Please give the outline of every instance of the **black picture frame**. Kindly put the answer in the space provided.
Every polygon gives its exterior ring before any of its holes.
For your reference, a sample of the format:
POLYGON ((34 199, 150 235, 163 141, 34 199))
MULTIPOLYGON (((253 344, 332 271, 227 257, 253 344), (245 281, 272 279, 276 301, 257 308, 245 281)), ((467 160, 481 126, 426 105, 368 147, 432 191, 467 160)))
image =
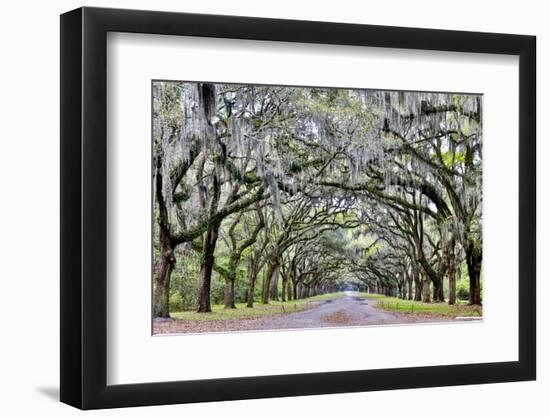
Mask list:
POLYGON ((61 15, 61 358, 61 401, 79 408, 88 409, 292 396, 532 380, 536 378, 536 132, 536 38, 531 36, 272 19, 83 7, 61 15), (107 304, 106 246, 107 242, 107 122, 106 99, 107 94, 106 51, 107 32, 122 32, 278 41, 515 55, 519 57, 519 300, 519 361, 489 363, 264 376, 107 386, 107 304))

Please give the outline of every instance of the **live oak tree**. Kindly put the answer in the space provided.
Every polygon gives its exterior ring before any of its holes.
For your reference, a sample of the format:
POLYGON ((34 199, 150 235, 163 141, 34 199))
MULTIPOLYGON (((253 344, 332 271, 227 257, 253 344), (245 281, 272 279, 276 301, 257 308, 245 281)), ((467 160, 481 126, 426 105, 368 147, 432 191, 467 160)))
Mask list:
MULTIPOLYGON (((153 83, 153 173, 155 266, 153 316, 170 317, 171 276, 191 250, 198 260, 196 308, 200 312, 211 312, 212 279, 223 281, 223 302, 227 308, 236 308, 237 297, 251 308, 256 300, 266 304, 275 299, 293 299, 343 288, 364 288, 411 299, 456 303, 456 286, 462 270, 468 271, 470 304, 481 304, 482 222, 482 132, 481 97, 474 95, 199 83, 159 82, 153 83)), ((192 279, 178 273, 178 281, 192 279)))
MULTIPOLYGON (((260 233, 265 226, 265 222, 264 218, 263 209, 260 204, 256 203, 255 208, 256 218, 255 224, 252 229, 244 225, 241 233, 243 236, 239 239, 237 235, 237 229, 246 213, 241 211, 235 217, 231 222, 227 231, 228 238, 226 242, 229 248, 230 252, 226 265, 223 266, 219 264, 215 265, 214 269, 224 278, 226 286, 225 291, 225 308, 235 308, 235 282, 237 274, 237 270, 244 252, 255 243, 258 238, 260 233)), ((250 268, 254 270, 254 264, 250 268)), ((254 289, 252 284, 251 289, 254 289)))

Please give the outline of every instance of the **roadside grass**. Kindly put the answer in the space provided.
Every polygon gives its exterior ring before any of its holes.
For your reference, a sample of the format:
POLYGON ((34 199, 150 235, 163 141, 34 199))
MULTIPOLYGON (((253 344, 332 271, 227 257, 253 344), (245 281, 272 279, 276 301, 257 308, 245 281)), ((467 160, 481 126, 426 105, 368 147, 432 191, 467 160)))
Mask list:
POLYGON ((212 313, 198 313, 195 311, 189 311, 169 312, 172 318, 177 319, 195 321, 207 321, 258 318, 297 312, 306 310, 314 307, 316 302, 328 299, 339 298, 347 295, 343 292, 338 292, 310 297, 305 299, 293 300, 284 302, 280 301, 271 301, 267 304, 255 303, 253 308, 247 308, 245 303, 236 303, 236 309, 226 309, 223 304, 218 304, 212 305, 212 313))
POLYGON ((420 314, 440 316, 451 317, 478 317, 482 316, 482 308, 479 306, 473 306, 461 303, 456 305, 450 305, 446 303, 424 303, 419 301, 403 300, 396 297, 390 297, 378 294, 360 293, 362 297, 373 300, 377 302, 374 307, 382 309, 386 311, 410 314, 420 314))

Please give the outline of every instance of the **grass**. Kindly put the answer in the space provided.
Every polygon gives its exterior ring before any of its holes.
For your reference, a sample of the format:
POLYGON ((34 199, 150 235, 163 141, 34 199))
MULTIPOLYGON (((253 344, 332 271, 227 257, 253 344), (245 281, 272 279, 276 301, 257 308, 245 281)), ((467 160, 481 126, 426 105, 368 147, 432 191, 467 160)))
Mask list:
POLYGON ((456 305, 450 305, 446 303, 424 303, 419 301, 403 300, 396 297, 391 297, 375 294, 361 293, 360 296, 377 301, 376 307, 388 311, 409 314, 421 314, 442 316, 449 317, 478 317, 482 315, 482 310, 480 306, 472 306, 461 303, 456 305))
MULTIPOLYGON (((325 294, 308 298, 283 302, 279 301, 272 301, 268 304, 255 303, 253 308, 247 308, 245 303, 236 303, 236 309, 226 309, 223 304, 212 305, 212 313, 198 313, 194 311, 187 311, 171 312, 171 318, 193 321, 208 321, 246 319, 251 319, 292 313, 306 310, 314 307, 316 301, 338 298, 346 296, 344 292, 325 294)), ((417 314, 450 317, 481 317, 481 307, 468 305, 461 303, 453 306, 446 303, 425 303, 417 301, 411 301, 382 295, 365 293, 354 293, 354 295, 377 301, 375 307, 388 311, 409 314, 417 314)))
POLYGON ((225 320, 237 319, 258 318, 269 316, 292 313, 306 310, 315 306, 313 302, 342 297, 346 295, 343 291, 336 293, 324 294, 304 299, 294 300, 284 302, 278 301, 272 301, 268 304, 255 303, 253 308, 247 308, 245 303, 236 303, 236 309, 226 309, 223 304, 218 304, 212 305, 212 313, 198 313, 194 311, 190 311, 170 312, 172 318, 185 320, 198 321, 225 320))

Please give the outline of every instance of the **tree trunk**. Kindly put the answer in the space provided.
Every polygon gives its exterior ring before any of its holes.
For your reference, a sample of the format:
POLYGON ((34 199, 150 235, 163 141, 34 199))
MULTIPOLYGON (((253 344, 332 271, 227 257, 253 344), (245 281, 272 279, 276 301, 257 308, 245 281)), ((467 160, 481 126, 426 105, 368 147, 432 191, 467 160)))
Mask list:
POLYGON ((269 289, 270 295, 270 299, 273 301, 279 301, 278 292, 279 272, 280 266, 277 264, 273 271, 273 274, 270 280, 270 285, 269 289))
POLYGON ((159 217, 158 221, 159 227, 160 256, 156 278, 153 305, 153 317, 170 317, 169 310, 169 295, 171 275, 176 262, 174 254, 174 248, 171 243, 171 236, 168 210, 162 190, 163 179, 162 178, 162 157, 159 155, 157 159, 156 174, 156 198, 159 210, 159 217))
POLYGON ((426 303, 430 303, 431 302, 430 295, 430 279, 427 273, 423 272, 422 273, 422 301, 426 303))
POLYGON ((444 292, 443 283, 442 279, 437 281, 433 282, 433 299, 434 303, 439 301, 444 302, 444 292))
POLYGON ((161 256, 159 262, 156 278, 156 282, 154 295, 153 312, 153 317, 162 317, 166 318, 170 317, 169 310, 169 295, 171 275, 176 261, 174 255, 174 250, 170 247, 161 249, 161 256))
POLYGON ((292 279, 287 279, 287 298, 289 301, 293 299, 293 294, 292 292, 293 288, 292 279))
POLYGON ((421 301, 422 297, 422 284, 420 280, 419 279, 415 281, 415 286, 414 301, 421 301))
POLYGON ((482 255, 481 251, 473 240, 470 240, 467 245, 466 250, 466 260, 468 269, 470 289, 469 294, 469 304, 476 305, 481 305, 481 281, 480 283, 481 269, 482 255))
POLYGON ((304 286, 302 282, 299 282, 297 286, 297 298, 299 299, 303 299, 304 297, 304 286))
POLYGON ((201 263, 198 297, 198 307, 197 312, 203 313, 207 312, 211 312, 210 296, 211 280, 214 262, 214 255, 218 234, 219 225, 213 225, 206 233, 203 244, 203 259, 201 263))
POLYGON ((197 312, 202 313, 211 312, 210 297, 211 277, 212 269, 212 265, 209 261, 205 261, 201 267, 200 272, 199 284, 198 299, 198 305, 197 312))
POLYGON ((235 298, 234 289, 235 283, 235 279, 234 277, 232 278, 226 278, 225 281, 225 308, 232 309, 236 308, 235 303, 235 298))
POLYGON ((276 269, 278 268, 278 264, 274 261, 269 261, 267 271, 264 280, 264 284, 262 294, 262 304, 269 304, 269 300, 271 291, 271 282, 276 269))
POLYGON ((422 268, 423 277, 424 281, 423 289, 423 301, 429 298, 429 283, 432 282, 433 284, 433 301, 435 302, 444 300, 443 287, 442 277, 444 273, 445 269, 445 265, 440 263, 437 271, 433 268, 429 261, 425 258, 423 254, 420 254, 418 258, 422 268), (427 278, 427 284, 425 281, 427 278))
POLYGON ((448 256, 447 258, 448 260, 447 270, 448 272, 449 286, 449 299, 448 304, 452 305, 456 304, 456 267, 455 246, 455 242, 454 237, 450 242, 448 256))
POLYGON ((267 299, 265 298, 267 282, 267 273, 265 269, 265 267, 262 272, 262 279, 261 284, 262 282, 261 293, 261 300, 262 304, 267 304, 268 302, 268 297, 267 299))
POLYGON ((254 300, 254 296, 255 286, 257 278, 257 267, 254 260, 251 256, 249 264, 248 280, 247 297, 247 307, 253 308, 254 300))

